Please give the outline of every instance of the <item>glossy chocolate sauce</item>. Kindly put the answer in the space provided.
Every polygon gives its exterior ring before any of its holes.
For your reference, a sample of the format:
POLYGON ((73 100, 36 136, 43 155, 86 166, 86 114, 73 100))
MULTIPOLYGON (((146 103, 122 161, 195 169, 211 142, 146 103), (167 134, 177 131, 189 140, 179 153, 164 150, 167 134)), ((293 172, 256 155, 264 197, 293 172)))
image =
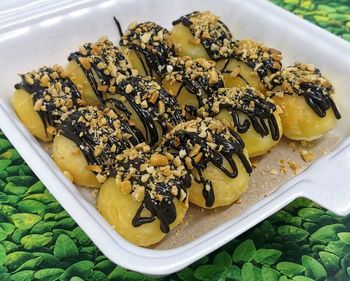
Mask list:
POLYGON ((202 112, 207 112, 212 118, 221 112, 220 111, 225 109, 228 110, 231 116, 235 127, 239 133, 246 133, 251 126, 253 126, 254 130, 263 137, 271 134, 272 139, 276 141, 280 139, 280 131, 274 113, 276 110, 276 106, 272 103, 259 96, 255 90, 247 87, 248 88, 231 89, 227 89, 217 93, 213 98, 207 100, 207 104, 202 112), (213 111, 213 103, 218 103, 219 111, 213 111), (244 121, 241 120, 240 113, 244 115, 244 121))
POLYGON ((111 91, 111 87, 115 86, 117 72, 126 75, 132 75, 132 71, 131 66, 120 50, 110 41, 106 39, 106 40, 94 43, 88 43, 82 46, 81 50, 70 54, 68 58, 69 61, 73 60, 78 64, 85 75, 91 87, 99 100, 103 103, 106 95, 109 94, 114 94, 115 92, 111 91), (90 68, 86 68, 81 62, 81 58, 86 58, 89 60, 90 68), (110 64, 116 68, 115 73, 111 73, 110 64))
POLYGON ((320 70, 311 65, 296 63, 295 65, 286 67, 281 73, 280 78, 283 82, 281 87, 284 94, 303 96, 306 102, 315 113, 321 118, 326 116, 327 110, 331 109, 337 119, 341 119, 341 115, 335 104, 333 99, 334 89, 329 80, 322 76, 320 70))
POLYGON ((120 46, 128 47, 130 50, 134 51, 136 55, 141 63, 146 75, 149 76, 156 76, 154 75, 162 76, 166 71, 166 67, 168 64, 171 56, 176 56, 175 49, 169 38, 169 31, 153 22, 146 22, 138 24, 130 28, 123 34, 120 31, 120 25, 118 21, 116 21, 121 37, 120 46))
POLYGON ((238 134, 226 127, 222 132, 218 133, 213 130, 208 130, 212 136, 212 143, 217 145, 215 149, 209 145, 205 138, 201 137, 199 132, 194 130, 181 129, 172 131, 170 138, 162 145, 170 151, 174 151, 178 154, 180 150, 185 150, 188 156, 190 152, 190 146, 200 145, 200 150, 203 154, 200 160, 197 162, 192 159, 193 170, 189 170, 195 181, 203 185, 203 189, 202 193, 208 208, 214 205, 215 197, 212 182, 204 177, 203 173, 209 163, 211 163, 231 178, 236 178, 238 175, 238 169, 233 157, 235 154, 239 158, 248 174, 252 172, 252 168, 248 159, 244 154, 243 150, 245 146, 243 141, 238 134), (224 159, 226 160, 230 168, 228 169, 224 167, 224 159))
MULTIPOLYGON (((127 102, 133 109, 136 113, 144 128, 146 133, 144 137, 149 145, 152 146, 158 143, 163 135, 171 128, 184 121, 176 99, 171 96, 168 92, 157 83, 151 80, 138 76, 130 76, 121 81, 117 86, 119 96, 123 96, 127 102), (155 91, 159 94, 156 102, 152 103, 150 92, 155 91), (166 112, 161 113, 159 102, 161 102, 164 106, 166 112), (137 103, 135 96, 139 96, 141 102, 137 103), (147 101, 147 106, 143 107, 142 105, 142 101, 147 101), (127 93, 127 88, 129 87, 133 88, 131 92, 127 93), (158 132, 157 125, 160 125, 162 132, 158 132)), ((118 99, 111 98, 106 101, 112 104, 121 111, 129 118, 131 118, 131 113, 118 99)))
MULTIPOLYGON (((172 72, 164 76, 163 81, 169 79, 177 82, 181 84, 177 91, 174 97, 178 98, 184 88, 191 94, 195 96, 198 103, 198 107, 204 106, 203 100, 210 97, 220 89, 224 87, 224 82, 222 77, 220 73, 213 67, 204 68, 198 61, 187 61, 180 59, 172 59, 170 63, 173 69, 172 72), (213 72, 216 74, 217 80, 212 82, 210 79, 210 73, 213 72)), ((195 116, 195 111, 196 109, 190 106, 185 107, 185 109, 190 115, 195 116)))
POLYGON ((20 75, 22 82, 15 85, 15 89, 23 89, 31 95, 33 99, 33 106, 37 101, 41 100, 44 108, 37 111, 46 129, 49 126, 56 127, 62 115, 69 111, 73 110, 81 104, 81 96, 77 88, 71 80, 63 74, 62 69, 58 69, 43 67, 38 70, 37 72, 20 75), (42 80, 44 76, 49 78, 47 83, 43 84, 42 80), (29 83, 30 79, 26 79, 27 74, 32 77, 32 83, 29 83))
POLYGON ((112 118, 105 114, 106 108, 90 107, 83 107, 69 115, 58 127, 59 132, 77 145, 83 153, 89 165, 97 165, 101 167, 102 173, 114 177, 116 160, 115 156, 124 150, 143 141, 143 136, 135 127, 130 125, 128 121, 117 115, 112 118), (102 125, 100 124, 93 128, 88 122, 93 122, 90 120, 95 119, 97 123, 98 115, 102 115, 105 119, 106 123, 102 125), (103 148, 100 153, 96 156, 96 149, 104 139, 103 148), (118 128, 114 127, 114 122, 118 122, 118 128))
MULTIPOLYGON (((281 53, 273 48, 269 48, 266 46, 258 42, 251 40, 247 39, 245 40, 235 41, 230 56, 224 58, 225 62, 221 70, 222 73, 229 73, 231 72, 228 68, 230 61, 234 59, 240 62, 244 62, 248 66, 257 73, 260 79, 263 83, 267 89, 271 89, 277 85, 280 85, 282 81, 277 73, 281 70, 282 65, 281 62, 281 53)), ((242 76, 239 73, 238 76, 242 79, 249 85, 250 85, 248 81, 242 76)))
MULTIPOLYGON (((226 25, 221 21, 217 19, 213 21, 209 19, 207 20, 204 18, 207 13, 203 12, 196 11, 181 17, 180 19, 176 20, 171 24, 175 25, 181 23, 185 26, 189 28, 193 36, 198 36, 202 45, 205 49, 208 55, 211 59, 216 61, 221 59, 225 57, 222 47, 227 47, 232 48, 232 44, 233 37, 230 31, 226 25), (202 16, 203 20, 196 25, 195 19, 202 16), (208 31, 209 36, 203 36, 203 31, 208 31), (198 35, 196 28, 198 25, 200 29, 202 29, 198 35), (213 45, 218 46, 217 48, 213 48, 213 45)), ((208 17, 212 17, 214 16, 208 13, 208 17)))
POLYGON ((306 102, 319 117, 325 117, 328 109, 329 110, 331 108, 336 118, 339 119, 341 118, 341 115, 335 104, 333 98, 329 95, 331 94, 323 94, 326 92, 320 86, 313 84, 302 83, 300 86, 300 91, 305 99, 306 102))
MULTIPOLYGON (((142 175, 147 174, 147 171, 142 171, 141 165, 148 162, 150 155, 148 154, 143 154, 143 155, 127 161, 122 161, 118 164, 123 175, 121 179, 123 181, 131 167, 138 171, 129 178, 131 182, 132 186, 143 186, 145 189, 144 197, 132 221, 133 227, 138 227, 144 224, 153 222, 157 217, 160 222, 160 228, 163 233, 168 233, 170 230, 170 224, 176 220, 177 216, 176 206, 174 200, 176 197, 179 203, 187 201, 187 188, 189 188, 191 184, 191 176, 186 172, 180 177, 173 178, 166 180, 157 178, 162 171, 158 170, 153 177, 152 173, 146 183, 142 182, 142 175), (142 214, 145 209, 148 210, 149 215, 146 216, 142 214), (176 187, 177 192, 175 195, 171 190, 176 187)), ((174 165, 170 163, 170 169, 175 169, 174 165)))

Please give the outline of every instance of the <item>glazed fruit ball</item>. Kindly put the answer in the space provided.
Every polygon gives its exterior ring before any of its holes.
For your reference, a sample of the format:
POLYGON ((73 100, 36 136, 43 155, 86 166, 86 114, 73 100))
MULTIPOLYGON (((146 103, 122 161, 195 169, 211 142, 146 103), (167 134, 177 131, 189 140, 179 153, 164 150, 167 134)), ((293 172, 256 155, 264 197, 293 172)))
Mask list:
POLYGON ((130 125, 125 119, 117 115, 115 111, 109 108, 99 108, 95 106, 90 106, 86 107, 82 107, 68 116, 58 127, 58 133, 54 139, 52 151, 52 157, 55 162, 68 178, 74 183, 86 187, 99 187, 110 175, 114 173, 116 161, 116 155, 126 149, 143 141, 141 134, 135 127, 130 125))
POLYGON ((212 208, 229 205, 237 200, 246 190, 248 186, 249 176, 252 170, 248 157, 247 151, 242 140, 237 133, 230 129, 226 123, 209 117, 204 119, 199 118, 179 124, 168 134, 159 148, 163 151, 167 151, 179 157, 193 177, 192 183, 190 189, 190 202, 204 208, 212 208))
POLYGON ((196 59, 192 60, 190 57, 174 58, 176 57, 170 59, 170 63, 167 67, 167 71, 162 80, 162 84, 167 91, 178 100, 181 107, 191 116, 195 115, 198 108, 204 105, 203 101, 207 98, 213 95, 216 91, 224 86, 223 77, 214 66, 214 64, 204 59, 196 59))
POLYGON ((98 105, 102 102, 104 104, 104 100, 108 95, 115 94, 116 88, 116 81, 119 74, 131 75, 133 72, 130 64, 120 50, 110 41, 106 38, 102 38, 95 43, 87 43, 81 46, 77 52, 71 53, 68 59, 69 62, 66 68, 66 72, 73 81, 81 90, 83 99, 85 100, 88 105, 98 105))
POLYGON ((277 107, 273 104, 271 99, 267 100, 262 93, 249 86, 244 88, 224 88, 220 89, 210 98, 204 101, 204 106, 198 110, 198 115, 204 117, 212 117, 218 120, 224 120, 228 121, 230 128, 236 131, 242 138, 246 146, 249 156, 252 157, 264 154, 278 143, 282 135, 282 127, 281 120, 277 112, 277 107))
POLYGON ((165 133, 183 120, 179 106, 175 98, 170 95, 163 87, 149 77, 133 76, 122 76, 117 83, 117 94, 106 100, 107 104, 111 106, 128 119, 141 131, 146 141, 149 145, 154 146, 160 142, 163 135, 165 133))
POLYGON ((110 178, 102 186, 98 196, 97 207, 102 216, 110 223, 119 234, 132 243, 141 246, 148 246, 156 243, 163 239, 168 232, 177 225, 182 222, 188 207, 188 196, 187 189, 190 185, 191 181, 190 176, 178 158, 174 158, 172 154, 150 153, 143 153, 150 148, 145 144, 141 144, 133 148, 126 150, 118 156, 119 162, 116 172, 116 178, 110 178), (144 149, 146 145, 148 149, 144 149))
POLYGON ((126 32, 122 36, 120 43, 121 49, 131 63, 134 69, 138 70, 139 75, 144 76, 151 76, 155 78, 159 78, 165 73, 167 65, 171 56, 176 56, 174 45, 170 37, 168 30, 151 21, 138 24, 134 23, 130 25, 126 32))
POLYGON ((229 56, 218 61, 216 66, 223 74, 226 87, 236 87, 251 86, 263 93, 271 89, 279 83, 278 74, 281 69, 282 65, 281 63, 282 57, 280 52, 272 48, 270 48, 261 43, 248 39, 236 41, 231 53, 229 56))
POLYGON ((56 127, 60 120, 65 117, 78 106, 83 105, 80 93, 74 84, 66 75, 62 67, 58 66, 51 67, 43 67, 36 71, 29 72, 25 74, 21 75, 22 82, 15 85, 16 89, 12 97, 12 104, 18 116, 31 133, 40 140, 46 142, 51 141, 56 132, 56 127))
POLYGON ((281 75, 283 82, 281 86, 276 87, 272 93, 272 97, 276 104, 282 108, 282 113, 280 114, 282 121, 284 135, 290 139, 311 141, 320 137, 333 128, 336 124, 336 120, 342 118, 334 102, 335 91, 330 81, 321 74, 320 70, 311 65, 298 63, 292 66, 287 67, 282 71, 281 75))
POLYGON ((197 58, 211 59, 216 61, 224 57, 228 57, 232 51, 233 37, 226 25, 220 21, 219 17, 214 15, 210 11, 202 12, 197 11, 184 16, 173 22, 174 27, 171 31, 171 38, 178 50, 178 56, 189 56, 194 59, 197 58))

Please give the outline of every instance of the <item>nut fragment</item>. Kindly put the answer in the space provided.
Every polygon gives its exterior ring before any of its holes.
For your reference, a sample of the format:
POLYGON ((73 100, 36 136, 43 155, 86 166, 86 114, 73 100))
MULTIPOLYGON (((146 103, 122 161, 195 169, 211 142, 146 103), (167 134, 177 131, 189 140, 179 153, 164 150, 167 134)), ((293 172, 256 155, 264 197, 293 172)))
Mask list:
POLYGON ((194 159, 195 163, 197 163, 202 159, 203 153, 201 152, 195 156, 194 159))
POLYGON ((197 60, 198 62, 203 68, 208 69, 212 66, 211 65, 206 59, 199 59, 197 60))
POLYGON ((137 185, 132 193, 132 195, 133 199, 139 202, 140 202, 144 199, 145 193, 145 188, 142 186, 137 185))
POLYGON ((39 99, 35 102, 34 107, 35 112, 36 111, 40 111, 43 103, 43 100, 41 99, 39 99))
POLYGON ((178 192, 178 188, 176 186, 172 186, 171 189, 171 193, 175 196, 177 196, 178 192))
POLYGON ((189 39, 189 41, 191 44, 198 45, 201 43, 200 39, 196 37, 192 37, 194 38, 189 39))
POLYGON ((133 88, 131 84, 128 84, 125 89, 125 91, 127 94, 132 92, 133 90, 133 88))
POLYGON ((80 56, 79 61, 83 67, 87 70, 88 70, 92 67, 91 66, 89 59, 85 57, 81 57, 80 56))
POLYGON ((150 174, 143 174, 141 177, 141 182, 146 183, 148 180, 150 176, 150 174))
POLYGON ((186 157, 185 159, 185 163, 188 168, 188 169, 192 170, 194 168, 192 164, 192 161, 190 157, 186 157))
POLYGON ((155 91, 152 95, 149 101, 154 104, 157 100, 159 96, 159 92, 155 91))
POLYGON ((179 152, 179 156, 180 158, 184 158, 186 155, 186 151, 183 149, 182 148, 179 152))
POLYGON ((107 180, 107 176, 101 174, 97 174, 96 177, 96 178, 99 183, 103 183, 107 180))
POLYGON ((47 133, 52 136, 56 134, 57 131, 56 128, 52 127, 53 126, 48 126, 46 129, 47 133))
POLYGON ((300 154, 304 161, 307 162, 312 162, 315 158, 315 154, 310 151, 304 150, 305 149, 300 149, 300 154))
POLYGON ((151 37, 151 33, 149 32, 145 33, 140 37, 142 38, 140 38, 143 43, 147 43, 150 39, 151 37))
POLYGON ((191 151, 190 150, 189 157, 193 157, 197 155, 200 151, 201 147, 199 144, 195 144, 195 145, 191 151))
POLYGON ((251 164, 253 168, 256 168, 258 165, 258 160, 257 159, 253 159, 252 161, 251 159, 251 164))
POLYGON ((97 91, 106 92, 108 90, 108 86, 106 85, 98 85, 97 89, 99 90, 97 91))
POLYGON ((215 84, 219 82, 217 81, 219 81, 217 72, 213 69, 209 71, 209 84, 215 84))
POLYGON ((166 156, 159 153, 154 153, 153 155, 152 153, 150 160, 150 164, 154 166, 164 166, 168 165, 168 158, 166 156))
POLYGON ((290 167, 295 173, 298 168, 297 164, 294 162, 290 160, 288 162, 289 167, 290 167))
POLYGON ((44 87, 48 87, 49 85, 50 78, 49 77, 47 74, 44 74, 41 79, 40 82, 40 86, 44 87))
POLYGON ((86 170, 91 171, 98 173, 102 172, 101 171, 101 167, 97 165, 87 165, 85 168, 86 170))
POLYGON ((270 174, 273 175, 277 175, 278 173, 279 172, 275 169, 271 169, 273 170, 270 170, 270 174))
POLYGON ((178 156, 174 158, 173 162, 176 167, 177 167, 181 166, 182 163, 179 157, 180 156, 178 156))
POLYGON ((132 186, 130 181, 123 181, 119 183, 120 188, 122 193, 126 195, 130 194, 132 189, 132 186))
POLYGON ((161 101, 159 101, 158 104, 159 114, 162 115, 164 114, 165 110, 165 106, 163 102, 161 101))
POLYGON ((102 151, 101 147, 96 147, 94 151, 93 152, 93 153, 95 157, 99 156, 102 152, 102 151))

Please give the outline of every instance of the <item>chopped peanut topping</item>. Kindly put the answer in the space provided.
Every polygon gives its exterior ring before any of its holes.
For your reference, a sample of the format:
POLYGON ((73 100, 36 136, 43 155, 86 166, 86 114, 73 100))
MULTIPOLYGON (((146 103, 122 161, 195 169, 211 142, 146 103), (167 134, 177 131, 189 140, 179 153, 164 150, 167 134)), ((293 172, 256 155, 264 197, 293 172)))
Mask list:
POLYGON ((168 165, 168 158, 164 155, 158 153, 154 153, 154 155, 153 153, 150 159, 150 164, 154 166, 164 166, 168 165))

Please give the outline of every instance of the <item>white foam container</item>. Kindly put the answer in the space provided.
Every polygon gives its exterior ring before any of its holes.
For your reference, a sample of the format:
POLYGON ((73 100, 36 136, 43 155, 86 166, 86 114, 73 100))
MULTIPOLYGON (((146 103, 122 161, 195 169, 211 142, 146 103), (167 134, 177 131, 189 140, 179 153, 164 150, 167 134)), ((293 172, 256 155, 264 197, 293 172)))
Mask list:
POLYGON ((242 1, 238 0, 223 0, 219 1, 205 0, 124 0, 98 1, 37 1, 32 2, 28 1, 18 1, 24 5, 6 10, 0 8, 0 127, 28 164, 56 198, 105 255, 114 262, 126 268, 154 276, 166 275, 178 271, 226 243, 280 209, 298 197, 307 197, 341 216, 350 213, 350 141, 349 137, 350 103, 349 93, 350 61, 350 44, 323 30, 263 0, 242 1), (189 243, 171 250, 156 250, 141 248, 131 244, 118 235, 96 210, 82 195, 75 186, 66 179, 40 145, 23 126, 11 108, 9 100, 15 83, 19 81, 17 74, 46 65, 51 65, 56 63, 65 64, 67 55, 83 42, 94 41, 103 35, 107 35, 114 40, 118 39, 117 30, 113 22, 113 16, 117 17, 125 28, 131 21, 153 20, 166 27, 171 27, 171 21, 194 10, 210 10, 219 15, 237 38, 251 37, 283 51, 284 57, 284 65, 297 61, 313 63, 322 70, 333 82, 337 91, 338 104, 343 117, 334 131, 343 141, 329 153, 314 163, 305 171, 281 186, 274 192, 250 208, 242 214, 189 243))

